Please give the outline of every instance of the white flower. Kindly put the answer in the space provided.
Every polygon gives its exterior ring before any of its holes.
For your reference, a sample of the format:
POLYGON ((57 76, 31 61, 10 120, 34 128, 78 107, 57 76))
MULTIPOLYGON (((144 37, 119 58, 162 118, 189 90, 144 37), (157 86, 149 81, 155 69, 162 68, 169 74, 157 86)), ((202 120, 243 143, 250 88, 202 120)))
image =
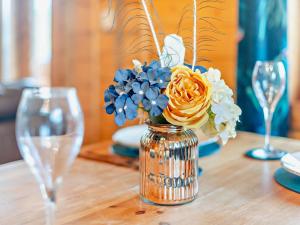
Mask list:
POLYGON ((208 80, 213 83, 220 81, 221 77, 221 73, 218 69, 210 68, 209 69, 205 74, 206 75, 208 80))
POLYGON ((132 61, 134 65, 134 70, 139 73, 143 72, 142 67, 142 63, 138 60, 135 59, 133 60, 132 61))
POLYGON ((224 103, 223 105, 221 104, 214 104, 212 107, 212 111, 215 115, 214 121, 215 125, 215 127, 220 136, 222 140, 223 144, 226 144, 229 138, 235 138, 236 136, 236 125, 238 120, 239 122, 239 117, 241 114, 241 110, 232 100, 231 104, 224 103))
POLYGON ((207 124, 202 128, 206 134, 213 135, 218 135, 221 139, 224 145, 226 144, 229 138, 233 138, 236 137, 236 125, 239 120, 239 116, 241 115, 241 109, 234 103, 232 90, 225 84, 224 80, 221 80, 221 74, 219 70, 210 68, 207 72, 203 74, 210 82, 212 86, 212 98, 210 118, 207 124))
POLYGON ((217 128, 220 130, 218 130, 220 138, 221 138, 223 144, 226 144, 228 142, 229 138, 235 138, 236 136, 236 121, 229 121, 229 122, 222 124, 217 128))
POLYGON ((214 120, 217 126, 218 125, 227 121, 231 120, 232 118, 231 110, 231 106, 232 104, 225 102, 218 103, 220 104, 213 103, 211 107, 211 111, 215 114, 215 120, 214 120))
POLYGON ((175 34, 171 34, 167 36, 166 36, 164 40, 164 45, 161 57, 162 63, 165 64, 161 66, 163 67, 173 67, 179 65, 183 65, 184 63, 185 53, 185 49, 183 41, 181 37, 175 34))
POLYGON ((217 103, 221 102, 224 99, 231 98, 233 95, 233 91, 225 84, 224 80, 221 80, 221 74, 219 70, 210 68, 206 73, 203 74, 205 75, 212 85, 212 100, 217 103))

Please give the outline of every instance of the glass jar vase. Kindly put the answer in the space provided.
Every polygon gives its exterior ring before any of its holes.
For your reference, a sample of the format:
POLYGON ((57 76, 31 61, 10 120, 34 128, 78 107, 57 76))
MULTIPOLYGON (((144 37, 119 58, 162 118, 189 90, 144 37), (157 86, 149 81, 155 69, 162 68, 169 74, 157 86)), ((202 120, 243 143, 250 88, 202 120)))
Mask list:
POLYGON ((140 194, 142 199, 147 202, 164 205, 174 205, 186 203, 194 200, 198 192, 198 153, 197 149, 198 145, 198 141, 197 137, 193 131, 179 126, 156 124, 148 124, 148 129, 141 139, 140 158, 140 194))

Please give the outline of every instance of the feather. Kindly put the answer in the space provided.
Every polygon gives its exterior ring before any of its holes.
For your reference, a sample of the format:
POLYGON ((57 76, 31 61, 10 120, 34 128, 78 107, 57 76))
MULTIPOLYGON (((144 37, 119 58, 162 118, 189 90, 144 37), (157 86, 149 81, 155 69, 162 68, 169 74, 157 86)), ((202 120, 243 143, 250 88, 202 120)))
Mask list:
POLYGON ((194 0, 194 5, 190 4, 186 5, 183 9, 182 13, 177 26, 177 32, 184 40, 185 46, 187 47, 186 60, 188 64, 197 65, 201 63, 201 61, 209 61, 208 59, 203 57, 203 55, 208 55, 205 53, 211 52, 216 50, 215 43, 219 41, 218 37, 225 34, 220 30, 222 19, 214 15, 216 11, 222 11, 224 0, 194 0), (196 24, 196 35, 195 34, 195 24, 196 24), (196 23, 195 22, 195 16, 197 19, 196 23), (196 37, 196 45, 195 42, 195 35, 196 37), (196 6, 196 12, 194 11, 196 6), (196 57, 194 56, 196 51, 196 57))
POLYGON ((161 52, 160 47, 156 33, 153 22, 152 21, 151 16, 150 14, 146 3, 145 0, 141 0, 141 2, 145 11, 146 16, 148 21, 151 32, 153 36, 154 41, 158 55, 159 58, 161 62, 162 67, 163 66, 163 62, 161 58, 161 52))
MULTIPOLYGON (((127 61, 127 54, 134 54, 133 58, 139 58, 139 55, 144 58, 153 56, 155 52, 162 64, 162 52, 161 47, 166 36, 163 25, 160 20, 163 15, 158 13, 153 0, 133 0, 129 1, 123 0, 107 0, 107 15, 113 18, 111 32, 116 32, 116 54, 120 61, 127 61), (112 10, 113 6, 116 9, 112 10)), ((194 67, 204 61, 210 61, 203 56, 207 53, 215 50, 215 43, 219 41, 219 36, 225 34, 219 30, 222 20, 215 15, 215 11, 221 11, 224 1, 222 0, 190 0, 190 3, 184 6, 181 15, 175 15, 174 18, 179 18, 177 26, 174 32, 182 37, 184 44, 187 48, 185 61, 194 67)), ((131 62, 132 57, 129 58, 131 62)))
POLYGON ((194 15, 193 22, 194 26, 193 27, 193 56, 192 69, 193 71, 196 64, 197 58, 197 0, 194 0, 194 6, 193 17, 194 15))

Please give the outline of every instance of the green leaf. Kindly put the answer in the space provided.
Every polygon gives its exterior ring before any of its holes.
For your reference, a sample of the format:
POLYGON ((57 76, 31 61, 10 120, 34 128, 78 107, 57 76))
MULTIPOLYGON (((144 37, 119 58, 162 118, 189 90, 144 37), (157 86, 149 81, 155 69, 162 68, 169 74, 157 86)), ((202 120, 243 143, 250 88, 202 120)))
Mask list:
POLYGON ((154 117, 150 116, 149 118, 151 122, 151 123, 158 124, 170 124, 164 117, 162 114, 161 115, 154 117))

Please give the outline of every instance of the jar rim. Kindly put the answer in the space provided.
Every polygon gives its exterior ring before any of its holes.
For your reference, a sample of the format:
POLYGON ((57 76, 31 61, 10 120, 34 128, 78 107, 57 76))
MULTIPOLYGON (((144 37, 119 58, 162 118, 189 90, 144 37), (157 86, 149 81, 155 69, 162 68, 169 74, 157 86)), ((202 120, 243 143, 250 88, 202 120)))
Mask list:
POLYGON ((147 126, 148 124, 148 128, 156 131, 165 132, 179 132, 184 130, 184 128, 185 127, 171 124, 162 124, 152 123, 149 119, 148 121, 146 121, 147 126))

